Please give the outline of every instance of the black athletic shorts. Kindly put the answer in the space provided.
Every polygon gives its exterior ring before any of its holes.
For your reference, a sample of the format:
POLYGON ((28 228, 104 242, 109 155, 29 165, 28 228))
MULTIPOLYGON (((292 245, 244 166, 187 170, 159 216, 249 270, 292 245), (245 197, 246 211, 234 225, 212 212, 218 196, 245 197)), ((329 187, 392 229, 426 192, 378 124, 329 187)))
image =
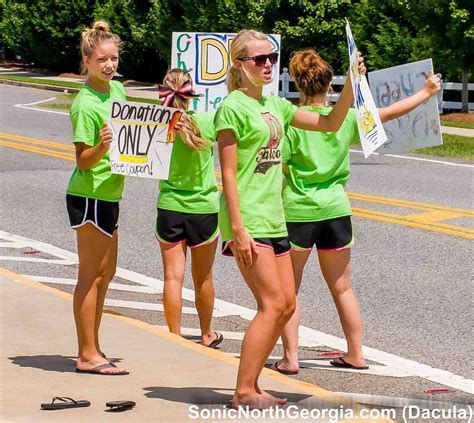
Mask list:
POLYGON ((350 216, 320 221, 310 222, 286 222, 289 235, 289 240, 293 251, 311 250, 314 244, 318 250, 335 251, 353 247, 353 232, 350 216))
MULTIPOLYGON (((268 248, 273 249, 275 256, 282 256, 288 254, 291 250, 291 246, 287 237, 281 237, 277 238, 254 238, 254 240, 259 247, 268 248)), ((234 256, 230 247, 234 242, 233 239, 222 243, 222 254, 226 256, 234 256)))
POLYGON ((105 234, 111 237, 118 226, 119 212, 119 202, 112 202, 67 194, 66 197, 66 203, 71 227, 75 229, 84 225, 87 223, 91 223, 105 234))
POLYGON ((170 244, 186 243, 191 248, 195 248, 212 242, 217 239, 219 235, 218 220, 218 213, 206 214, 196 214, 179 212, 157 208, 156 233, 156 237, 159 242, 170 244))

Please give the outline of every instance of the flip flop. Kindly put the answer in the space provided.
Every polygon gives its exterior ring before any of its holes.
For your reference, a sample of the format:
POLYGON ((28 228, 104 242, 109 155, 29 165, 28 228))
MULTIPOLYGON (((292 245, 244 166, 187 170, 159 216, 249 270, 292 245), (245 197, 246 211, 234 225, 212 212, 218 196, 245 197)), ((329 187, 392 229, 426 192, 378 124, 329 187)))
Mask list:
POLYGON ((51 403, 41 403, 41 410, 55 410, 73 408, 88 407, 91 405, 90 401, 84 400, 79 400, 77 401, 69 397, 54 397, 51 403))
POLYGON ((109 407, 108 412, 120 412, 132 409, 136 404, 134 401, 111 401, 106 403, 106 406, 109 407))
POLYGON ((299 373, 299 371, 294 371, 282 369, 278 367, 278 362, 279 361, 275 362, 270 366, 270 369, 274 370, 282 374, 287 375, 295 375, 299 373))
POLYGON ((332 366, 340 368, 344 368, 356 370, 364 370, 369 369, 369 366, 363 366, 361 367, 355 366, 351 364, 346 361, 341 357, 336 358, 338 359, 342 362, 338 362, 335 360, 331 360, 330 363, 332 366))
POLYGON ((222 342, 224 338, 222 334, 223 333, 217 333, 215 330, 214 333, 217 337, 215 340, 208 345, 206 346, 213 349, 215 349, 222 342))
POLYGON ((76 372, 79 373, 88 374, 101 375, 108 376, 112 376, 129 375, 129 372, 124 370, 119 372, 113 373, 105 373, 100 370, 103 370, 109 368, 116 368, 117 366, 112 363, 107 363, 88 370, 83 370, 76 368, 76 372))

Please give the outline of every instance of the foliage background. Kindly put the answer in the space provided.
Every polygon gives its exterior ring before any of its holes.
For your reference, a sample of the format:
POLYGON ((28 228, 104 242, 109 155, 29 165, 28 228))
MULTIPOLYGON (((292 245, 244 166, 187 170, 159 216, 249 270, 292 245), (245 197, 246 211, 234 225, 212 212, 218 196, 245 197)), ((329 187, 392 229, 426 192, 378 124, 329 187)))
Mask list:
POLYGON ((0 43, 10 55, 21 55, 23 59, 40 66, 59 71, 79 72, 79 44, 81 31, 98 19, 105 19, 110 23, 112 31, 120 35, 124 44, 120 70, 127 78, 150 81, 159 81, 168 67, 171 51, 171 32, 176 31, 196 31, 237 32, 244 28, 255 28, 268 33, 279 33, 282 37, 282 65, 286 66, 291 51, 306 47, 315 48, 334 68, 336 74, 344 74, 347 64, 347 51, 344 26, 345 17, 349 19, 358 46, 364 55, 369 71, 432 57, 437 72, 441 72, 446 80, 458 81, 471 79, 474 73, 474 26, 473 22, 474 4, 472 0, 260 0, 74 0, 0 0, 0 43))

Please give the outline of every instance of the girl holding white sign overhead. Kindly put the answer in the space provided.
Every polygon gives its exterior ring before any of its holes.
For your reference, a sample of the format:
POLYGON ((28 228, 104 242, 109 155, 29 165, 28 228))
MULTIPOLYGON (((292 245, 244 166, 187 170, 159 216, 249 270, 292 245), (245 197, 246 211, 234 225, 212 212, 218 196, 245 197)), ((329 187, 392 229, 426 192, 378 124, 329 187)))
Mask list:
MULTIPOLYGON (((187 112, 182 115, 182 129, 177 133, 171 158, 169 179, 161 181, 157 205, 156 236, 160 244, 164 270, 164 283, 163 302, 166 319, 170 331, 177 334, 181 333, 182 289, 184 280, 187 246, 191 252, 191 271, 195 289, 195 302, 199 317, 201 330, 201 344, 215 349, 223 340, 222 334, 211 329, 211 321, 214 303, 214 293, 212 277, 212 270, 219 232, 218 227, 218 190, 214 170, 214 158, 212 146, 215 136, 213 121, 214 115, 209 113, 197 113, 187 112)), ((193 93, 191 76, 180 68, 168 71, 160 88, 160 98, 164 98, 162 105, 178 108, 187 111, 191 99, 198 96, 193 93)))
MULTIPOLYGON (((349 176, 349 145, 359 139, 355 111, 351 108, 339 131, 335 133, 318 133, 292 128, 288 131, 283 151, 284 173, 286 182, 283 191, 283 201, 291 248, 291 255, 297 292, 301 282, 304 268, 314 245, 316 245, 320 267, 336 306, 347 342, 347 353, 331 361, 332 366, 360 370, 368 368, 362 353, 362 324, 358 303, 350 283, 350 256, 353 239, 350 202, 344 188, 349 176)), ((314 50, 308 49, 293 53, 290 63, 290 72, 300 93, 300 104, 304 109, 326 115, 333 109, 324 105, 333 75, 332 68, 314 50)), ((298 337, 299 309, 297 304, 297 309, 283 331, 284 358, 272 365, 273 369, 285 374, 298 374, 298 337)), ((440 90, 440 79, 432 74, 426 81, 424 88, 417 93, 386 108, 378 109, 382 122, 397 118, 409 112, 440 90)))
POLYGON ((76 364, 76 372, 103 375, 125 375, 129 373, 107 360, 99 345, 99 331, 105 298, 108 286, 116 270, 118 235, 117 225, 119 214, 119 206, 124 186, 124 177, 111 172, 109 153, 109 147, 112 140, 111 131, 102 127, 108 119, 112 102, 116 100, 124 100, 126 96, 124 88, 120 82, 111 80, 117 71, 121 41, 118 36, 110 32, 108 24, 100 21, 83 32, 81 45, 82 65, 87 74, 87 80, 75 99, 70 111, 77 164, 68 186, 66 201, 71 226, 76 230, 79 260, 79 272, 77 285, 74 294, 73 306, 78 340, 78 356, 76 364))
MULTIPOLYGON (((278 52, 272 51, 272 46, 265 35, 253 30, 241 31, 233 40, 230 49, 231 66, 227 83, 229 93, 216 115, 215 122, 219 147, 224 193, 221 197, 220 224, 223 240, 223 254, 235 256, 240 271, 256 300, 258 308, 256 315, 250 324, 243 339, 236 389, 232 401, 232 407, 268 408, 284 404, 286 400, 276 398, 258 387, 258 377, 283 328, 295 310, 295 285, 290 257, 290 245, 288 241, 281 195, 282 181, 281 162, 282 138, 290 125, 309 130, 338 131, 352 102, 352 90, 348 79, 338 102, 331 113, 326 116, 298 108, 285 99, 274 96, 262 96, 263 85, 270 83, 273 77, 273 66, 278 61, 278 52)), ((361 58, 361 72, 365 69, 361 58)))

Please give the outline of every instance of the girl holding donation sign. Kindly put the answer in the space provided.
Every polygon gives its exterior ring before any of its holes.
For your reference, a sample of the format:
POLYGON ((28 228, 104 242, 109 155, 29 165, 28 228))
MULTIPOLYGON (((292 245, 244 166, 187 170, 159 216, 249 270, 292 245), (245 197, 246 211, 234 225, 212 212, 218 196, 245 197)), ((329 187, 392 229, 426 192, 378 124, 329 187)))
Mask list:
POLYGON ((111 105, 114 100, 125 100, 126 96, 124 88, 120 82, 111 80, 117 71, 121 41, 118 36, 110 32, 108 23, 99 21, 82 33, 81 52, 83 69, 87 72, 87 80, 72 104, 70 115, 73 128, 73 140, 76 151, 76 167, 68 184, 66 200, 71 227, 76 230, 79 260, 79 272, 77 285, 74 294, 73 306, 78 340, 78 356, 76 364, 76 372, 104 375, 127 375, 128 373, 107 360, 99 345, 99 331, 105 298, 108 286, 115 273, 117 260, 119 203, 121 199, 124 186, 124 177, 111 172, 110 160, 108 151, 112 139, 111 132, 104 124, 109 118, 111 105))
MULTIPOLYGON (((359 307, 350 282, 350 256, 353 239, 350 202, 344 188, 350 173, 350 161, 349 152, 350 144, 359 138, 354 109, 350 109, 340 129, 336 133, 313 132, 292 128, 287 133, 283 153, 285 182, 283 192, 283 201, 291 249, 291 256, 297 292, 301 282, 304 268, 313 248, 316 244, 320 267, 336 306, 347 342, 347 354, 330 361, 333 366, 359 370, 368 368, 362 353, 362 325, 359 307)), ((326 115, 332 113, 332 108, 325 106, 325 101, 332 79, 332 68, 312 48, 294 53, 290 61, 290 73, 300 94, 300 105, 306 110, 326 115)), ((424 88, 410 97, 378 110, 382 122, 397 118, 409 112, 441 90, 439 76, 430 75, 426 81, 424 88)), ((273 369, 285 374, 298 374, 298 336, 299 306, 283 331, 284 358, 272 365, 273 369)))
MULTIPOLYGON (((294 312, 295 306, 295 287, 281 195, 282 183, 281 156, 283 138, 290 125, 308 130, 337 131, 342 123, 353 100, 349 77, 338 102, 327 116, 298 108, 285 99, 275 96, 262 96, 263 85, 270 83, 273 77, 273 66, 278 60, 278 52, 272 51, 272 45, 264 34, 253 30, 243 30, 233 39, 230 49, 231 68, 229 72, 227 84, 229 93, 216 114, 215 122, 221 165, 224 191, 221 200, 219 220, 223 239, 223 254, 234 256, 240 271, 256 300, 258 309, 244 336, 235 392, 232 401, 232 407, 268 408, 285 404, 287 400, 276 398, 258 387, 258 377, 284 326, 294 312)), ((360 71, 364 71, 363 59, 360 59, 360 71)))
MULTIPOLYGON (((201 330, 201 344, 215 349, 223 340, 222 334, 211 330, 211 321, 214 303, 214 292, 212 278, 212 270, 219 233, 218 224, 218 190, 214 170, 214 160, 212 144, 215 139, 213 114, 188 112, 182 114, 180 129, 176 136, 174 143, 170 167, 169 179, 160 181, 160 189, 157 206, 156 236, 160 244, 164 270, 164 285, 163 300, 165 315, 170 331, 179 335, 181 331, 182 287, 184 279, 187 247, 191 250, 191 271, 195 289, 195 302, 199 317, 201 330)), ((187 111, 190 99, 194 98, 191 76, 181 69, 173 69, 168 71, 160 88, 160 98, 164 98, 162 105, 181 109, 187 111)))

